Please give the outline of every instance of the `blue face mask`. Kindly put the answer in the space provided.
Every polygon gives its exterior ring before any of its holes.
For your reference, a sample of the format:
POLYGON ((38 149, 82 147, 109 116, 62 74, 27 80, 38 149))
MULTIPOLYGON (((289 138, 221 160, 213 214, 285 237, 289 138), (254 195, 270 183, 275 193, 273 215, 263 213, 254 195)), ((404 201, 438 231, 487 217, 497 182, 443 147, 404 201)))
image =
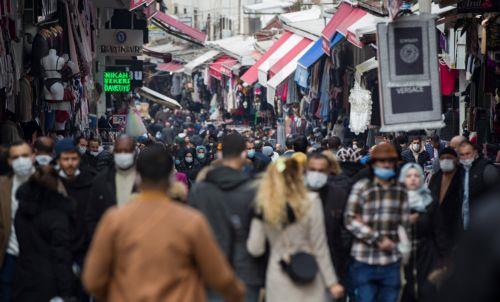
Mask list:
POLYGON ((394 169, 378 168, 376 168, 375 166, 374 171, 375 176, 383 180, 388 180, 396 175, 394 169))
POLYGON ((253 149, 251 149, 247 151, 248 158, 254 158, 255 156, 255 150, 253 149))
POLYGON ((176 159, 175 162, 176 165, 179 165, 180 164, 180 160, 176 159))

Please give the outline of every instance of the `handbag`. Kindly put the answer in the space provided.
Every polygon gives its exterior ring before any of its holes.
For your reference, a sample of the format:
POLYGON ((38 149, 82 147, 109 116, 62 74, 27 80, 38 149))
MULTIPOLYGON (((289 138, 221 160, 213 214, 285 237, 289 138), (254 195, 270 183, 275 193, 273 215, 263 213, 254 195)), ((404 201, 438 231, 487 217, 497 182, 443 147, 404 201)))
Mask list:
POLYGON ((310 253, 303 251, 299 251, 292 253, 290 252, 291 246, 286 233, 286 230, 284 230, 285 243, 289 251, 280 261, 282 269, 296 284, 303 285, 313 282, 319 270, 317 262, 314 256, 310 253))

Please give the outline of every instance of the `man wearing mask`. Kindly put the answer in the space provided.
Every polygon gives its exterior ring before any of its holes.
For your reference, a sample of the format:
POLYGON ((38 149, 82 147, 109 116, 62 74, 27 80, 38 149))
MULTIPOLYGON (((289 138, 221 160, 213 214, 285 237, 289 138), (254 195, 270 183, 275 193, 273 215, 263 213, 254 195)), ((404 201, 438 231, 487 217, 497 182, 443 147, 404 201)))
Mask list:
POLYGON ((11 294, 12 282, 17 258, 19 254, 19 246, 14 227, 14 220, 18 206, 18 200, 16 196, 17 189, 28 180, 31 175, 35 172, 31 147, 25 141, 18 141, 10 145, 8 152, 8 163, 13 171, 13 175, 0 177, 0 301, 5 302, 11 301, 11 294))
POLYGON ((52 138, 48 137, 38 137, 35 142, 33 146, 34 151, 35 155, 35 159, 36 165, 41 166, 46 166, 51 164, 53 160, 54 152, 54 141, 52 138))
POLYGON ((81 136, 75 139, 75 144, 81 157, 82 156, 87 153, 88 147, 88 141, 85 137, 81 136))
POLYGON ((135 169, 135 161, 136 157, 135 150, 135 141, 130 137, 125 135, 118 138, 115 143, 114 152, 114 166, 96 177, 93 183, 86 215, 86 221, 91 239, 97 224, 106 210, 113 206, 126 204, 129 200, 132 194, 136 191, 137 181, 137 177, 135 169))
POLYGON ((376 295, 380 301, 393 302, 398 301, 401 285, 400 271, 401 265, 401 254, 397 248, 399 239, 398 234, 398 227, 402 226, 408 230, 410 223, 410 210, 406 190, 397 181, 396 167, 398 155, 394 145, 387 143, 380 143, 373 148, 371 154, 371 166, 373 173, 372 177, 363 179, 357 182, 353 187, 348 200, 345 212, 345 221, 346 227, 354 236, 351 252, 354 261, 351 265, 352 277, 355 288, 356 301, 376 301, 376 295))
POLYGON ((317 192, 322 202, 325 219, 325 230, 331 258, 341 285, 346 286, 347 268, 350 256, 350 235, 344 225, 344 211, 347 200, 347 193, 342 189, 329 180, 329 173, 331 169, 330 162, 326 156, 320 153, 314 153, 309 156, 307 166, 307 170, 305 178, 307 186, 312 192, 317 192))
POLYGON ((251 172, 253 174, 257 174, 265 171, 265 170, 267 166, 266 162, 263 160, 261 156, 257 156, 256 148, 255 147, 255 143, 251 140, 246 141, 247 155, 248 158, 252 163, 253 168, 251 172))
POLYGON ((464 169, 463 178, 462 220, 464 230, 468 230, 470 225, 471 212, 473 212, 478 205, 477 203, 483 193, 487 193, 490 188, 498 182, 498 171, 489 161, 479 156, 479 153, 475 145, 468 141, 466 141, 461 143, 458 148, 460 163, 464 169))
POLYGON ((101 140, 97 138, 93 138, 89 140, 89 148, 87 152, 84 156, 84 160, 87 165, 98 173, 102 172, 109 168, 113 166, 113 158, 112 154, 105 150, 102 146, 101 140))
POLYGON ((411 140, 411 143, 408 149, 403 151, 402 154, 403 160, 408 163, 411 162, 417 163, 424 168, 425 164, 430 161, 430 157, 429 155, 425 150, 420 137, 416 137, 411 140))
MULTIPOLYGON (((245 175, 242 171, 246 162, 245 139, 238 133, 233 133, 224 137, 222 144, 222 163, 208 172, 204 181, 196 183, 192 188, 188 200, 190 205, 199 210, 206 216, 213 230, 219 245, 238 276, 245 284, 247 288, 246 302, 258 302, 260 288, 264 285, 265 264, 249 255, 246 247, 252 214, 252 206, 256 192, 256 188, 249 177, 245 175)), ((208 301, 213 302, 224 301, 224 299, 210 292, 208 301)))

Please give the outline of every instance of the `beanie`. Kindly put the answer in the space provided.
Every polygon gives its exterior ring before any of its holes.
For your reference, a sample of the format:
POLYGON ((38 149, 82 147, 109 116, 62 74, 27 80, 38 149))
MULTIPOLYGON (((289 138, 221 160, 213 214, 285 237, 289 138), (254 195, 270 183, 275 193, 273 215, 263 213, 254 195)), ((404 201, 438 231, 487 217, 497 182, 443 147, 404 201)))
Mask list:
POLYGON ((56 156, 59 157, 61 153, 67 152, 71 152, 73 151, 78 153, 77 147, 72 139, 71 139, 68 138, 57 141, 55 148, 56 156))

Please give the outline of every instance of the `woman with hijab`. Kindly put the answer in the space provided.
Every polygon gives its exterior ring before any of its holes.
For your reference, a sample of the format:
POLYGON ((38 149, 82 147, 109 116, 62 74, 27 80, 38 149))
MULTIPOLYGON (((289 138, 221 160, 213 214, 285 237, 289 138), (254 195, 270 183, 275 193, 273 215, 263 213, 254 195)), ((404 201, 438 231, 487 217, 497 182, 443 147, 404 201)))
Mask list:
POLYGON ((402 167, 399 180, 407 189, 409 202, 411 213, 410 219, 411 225, 411 255, 408 263, 405 267, 405 277, 406 283, 403 290, 402 302, 422 302, 435 300, 437 276, 443 271, 446 259, 448 255, 448 242, 444 231, 438 204, 434 199, 429 189, 425 185, 423 168, 417 163, 408 163, 402 167))
POLYGON ((190 185, 194 183, 197 175, 200 169, 199 164, 195 161, 196 151, 194 148, 187 148, 184 150, 183 157, 180 159, 181 163, 180 162, 179 167, 178 171, 184 173, 187 177, 189 181, 190 185))
POLYGON ((336 300, 343 295, 343 288, 339 283, 331 261, 326 239, 322 205, 317 195, 313 193, 309 194, 304 184, 303 167, 295 158, 282 158, 274 163, 270 164, 262 180, 256 196, 256 217, 252 221, 247 246, 249 253, 254 256, 262 256, 266 249, 266 242, 270 243, 270 254, 266 276, 266 301, 271 302, 315 302, 328 301, 327 290, 336 300), (308 253, 308 259, 313 261, 317 265, 302 265, 302 269, 318 268, 311 273, 312 278, 298 281, 290 271, 291 261, 294 255, 308 253))
POLYGON ((207 153, 207 151, 206 147, 202 145, 198 145, 196 148, 196 158, 195 160, 199 167, 199 169, 201 169, 206 166, 210 164, 210 159, 207 153))

